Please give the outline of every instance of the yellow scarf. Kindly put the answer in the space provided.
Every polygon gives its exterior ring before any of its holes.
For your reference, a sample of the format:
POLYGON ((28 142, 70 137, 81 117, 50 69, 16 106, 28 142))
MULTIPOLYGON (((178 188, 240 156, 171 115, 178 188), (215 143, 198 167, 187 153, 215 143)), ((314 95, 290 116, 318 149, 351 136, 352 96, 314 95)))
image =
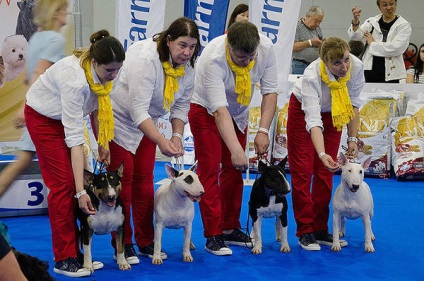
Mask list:
POLYGON ((113 140, 114 134, 114 121, 111 102, 110 99, 110 93, 113 86, 113 82, 111 81, 103 85, 99 83, 94 83, 93 77, 91 71, 91 62, 87 61, 84 65, 84 69, 86 77, 86 79, 89 84, 91 89, 98 97, 98 119, 99 123, 98 144, 108 150, 109 148, 109 141, 113 140))
POLYGON ((236 74, 235 83, 235 91, 238 95, 237 99, 237 103, 243 106, 248 106, 250 103, 252 92, 252 87, 251 83, 250 72, 254 65, 255 61, 253 60, 245 67, 241 67, 234 63, 231 59, 229 52, 229 48, 227 43, 226 50, 226 59, 229 66, 232 71, 236 74))
POLYGON ((171 105, 174 100, 174 95, 178 90, 178 77, 184 76, 185 72, 185 67, 183 64, 180 68, 179 66, 176 70, 168 61, 162 63, 163 68, 166 76, 165 77, 164 98, 164 109, 168 111, 169 111, 171 105))
POLYGON ((353 106, 352 106, 348 91, 347 84, 350 78, 350 67, 345 77, 339 78, 339 80, 331 81, 327 73, 325 64, 321 59, 320 66, 320 72, 322 80, 326 83, 330 90, 332 101, 332 109, 331 107, 333 125, 340 131, 343 126, 347 125, 354 116, 353 106))

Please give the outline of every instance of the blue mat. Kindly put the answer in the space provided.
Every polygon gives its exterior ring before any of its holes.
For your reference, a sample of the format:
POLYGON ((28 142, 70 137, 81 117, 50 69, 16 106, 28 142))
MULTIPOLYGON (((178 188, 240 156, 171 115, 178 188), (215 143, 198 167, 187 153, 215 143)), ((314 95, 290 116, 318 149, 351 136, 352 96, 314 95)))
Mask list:
MULTIPOLYGON (((424 230, 424 187, 422 182, 398 182, 395 178, 385 179, 366 178, 367 183, 371 186, 375 204, 375 215, 373 221, 373 229, 376 239, 374 245, 377 252, 370 254, 364 252, 364 233, 361 220, 347 221, 347 240, 350 244, 339 253, 331 252, 330 247, 323 246, 321 251, 309 252, 301 249, 297 244, 295 233, 295 224, 291 207, 291 197, 289 193, 289 243, 292 251, 288 254, 279 252, 279 245, 275 240, 274 220, 268 219, 263 220, 263 255, 253 255, 248 248, 232 246, 233 255, 224 257, 213 256, 204 250, 203 229, 197 203, 192 239, 197 248, 192 252, 194 263, 183 263, 182 256, 183 230, 165 230, 163 236, 163 248, 169 256, 162 266, 152 265, 149 258, 140 258, 141 263, 133 266, 131 271, 119 271, 116 263, 112 258, 113 253, 109 236, 94 236, 93 241, 93 254, 95 259, 103 262, 106 266, 83 280, 250 280, 341 280, 345 281, 372 280, 424 280, 424 245, 421 241, 424 230)), ((1 219, 9 228, 12 244, 19 250, 48 261, 53 276, 58 280, 75 280, 70 278, 53 273, 53 261, 49 223, 47 216, 30 216, 1 219)), ((251 187, 247 186, 245 190, 241 218, 242 225, 246 228, 248 201, 251 187)), ((164 162, 157 162, 155 170, 155 180, 158 181, 166 177, 164 169, 164 162)), ((334 179, 335 187, 340 182, 340 176, 335 175, 334 179)))

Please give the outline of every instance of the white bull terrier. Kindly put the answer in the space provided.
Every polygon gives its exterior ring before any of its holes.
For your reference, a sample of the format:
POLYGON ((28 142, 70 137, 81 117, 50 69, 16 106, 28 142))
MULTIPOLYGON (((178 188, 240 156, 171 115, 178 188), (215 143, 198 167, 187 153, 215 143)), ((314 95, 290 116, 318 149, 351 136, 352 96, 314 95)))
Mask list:
POLYGON ((204 193, 204 189, 197 175, 193 172, 195 164, 188 170, 183 170, 179 171, 167 164, 165 164, 166 171, 171 181, 160 186, 156 192, 154 202, 155 223, 154 246, 154 252, 152 264, 161 265, 163 262, 160 256, 161 250, 161 243, 163 228, 176 229, 184 228, 183 262, 192 262, 193 258, 190 252, 191 243, 192 223, 194 216, 194 206, 193 202, 199 202, 201 197, 204 193))
POLYGON ((356 163, 352 160, 348 160, 344 154, 340 152, 339 157, 339 162, 341 165, 342 170, 341 175, 341 182, 338 187, 332 200, 333 216, 333 242, 331 250, 336 252, 341 251, 339 237, 344 237, 345 233, 345 227, 346 219, 356 219, 361 217, 364 226, 365 234, 365 251, 370 253, 375 251, 372 243, 375 239, 371 226, 371 222, 374 212, 374 207, 373 198, 368 184, 364 182, 364 171, 368 169, 371 161, 371 156, 361 163, 356 163))

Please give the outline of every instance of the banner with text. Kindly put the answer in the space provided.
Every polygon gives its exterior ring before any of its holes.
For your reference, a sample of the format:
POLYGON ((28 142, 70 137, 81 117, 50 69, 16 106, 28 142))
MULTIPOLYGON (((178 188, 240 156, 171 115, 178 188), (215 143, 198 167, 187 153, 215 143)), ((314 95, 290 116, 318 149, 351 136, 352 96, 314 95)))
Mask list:
POLYGON ((116 36, 121 42, 126 50, 132 43, 152 37, 153 35, 162 31, 164 27, 164 19, 166 3, 166 0, 121 0, 116 2, 116 36))
POLYGON ((189 18, 195 21, 199 29, 200 37, 201 48, 203 49, 207 44, 210 41, 214 38, 221 35, 225 32, 226 21, 228 12, 229 0, 208 0, 204 1, 198 0, 185 0, 184 9, 184 16, 189 18))
POLYGON ((275 0, 271 1, 267 0, 249 0, 249 20, 257 26, 259 31, 271 39, 275 46, 278 60, 278 73, 280 89, 287 98, 289 86, 288 80, 291 64, 292 51, 296 29, 301 3, 299 0, 275 0))

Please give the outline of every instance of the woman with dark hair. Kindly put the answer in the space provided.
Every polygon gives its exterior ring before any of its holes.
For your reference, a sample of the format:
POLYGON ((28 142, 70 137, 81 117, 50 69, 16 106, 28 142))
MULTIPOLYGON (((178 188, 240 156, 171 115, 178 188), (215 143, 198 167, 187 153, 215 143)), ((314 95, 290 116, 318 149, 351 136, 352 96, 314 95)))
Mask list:
MULTIPOLYGON (((112 108, 109 96, 113 86, 113 81, 117 75, 125 58, 125 52, 123 47, 117 39, 111 36, 107 30, 101 30, 91 35, 90 39, 91 45, 89 49, 74 50, 74 54, 58 61, 50 67, 33 83, 26 96, 25 117, 26 125, 36 148, 41 171, 45 185, 49 188, 48 207, 55 264, 54 272, 72 277, 88 276, 92 273, 87 269, 82 267, 76 258, 79 251, 75 213, 76 200, 85 214, 95 214, 91 199, 86 193, 83 186, 84 152, 84 116, 92 113, 98 137, 99 151, 107 150, 114 133, 112 108)), ((99 159, 107 164, 110 160, 107 158, 99 159)))
MULTIPOLYGON (((187 122, 187 116, 194 83, 194 64, 200 49, 200 44, 198 28, 192 20, 183 17, 176 20, 165 30, 151 38, 137 42, 130 46, 126 52, 127 58, 123 66, 118 85, 114 91, 112 97, 115 125, 115 137, 111 144, 111 162, 109 169, 114 171, 123 160, 125 164, 124 174, 121 180, 122 186, 121 198, 123 199, 126 209, 125 238, 125 256, 129 264, 138 264, 139 260, 133 246, 132 239, 133 233, 130 222, 130 207, 132 210, 135 239, 138 246, 140 255, 152 258, 154 246, 153 241, 154 236, 153 217, 154 182, 154 168, 157 145, 164 156, 177 157, 182 156, 184 152, 182 141, 184 126, 187 122), (168 113, 172 128, 172 139, 167 139, 157 130, 156 123, 158 118, 168 113)), ((166 254, 162 253, 161 257, 165 260, 166 254)))
POLYGON ((424 84, 424 44, 422 44, 419 48, 415 65, 410 67, 407 71, 407 76, 406 83, 411 83, 424 84))
POLYGON ((235 22, 242 21, 248 21, 249 19, 249 9, 248 5, 244 4, 238 4, 234 9, 231 15, 230 16, 228 24, 227 29, 235 22))

